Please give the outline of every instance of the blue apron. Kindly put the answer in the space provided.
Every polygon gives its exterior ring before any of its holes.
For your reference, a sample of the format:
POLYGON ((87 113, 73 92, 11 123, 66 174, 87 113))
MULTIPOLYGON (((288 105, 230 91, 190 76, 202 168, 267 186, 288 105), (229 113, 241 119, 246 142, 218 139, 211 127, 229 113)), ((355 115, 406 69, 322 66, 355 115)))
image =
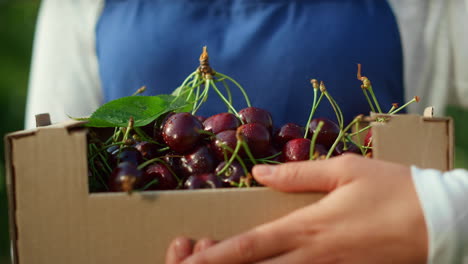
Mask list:
MULTIPOLYGON (((389 109, 394 102, 403 103, 402 55, 400 38, 396 20, 387 2, 381 0, 190 0, 107 0, 96 30, 97 47, 100 75, 106 101, 130 95, 143 84, 148 88, 146 95, 170 93, 198 66, 198 59, 204 45, 208 46, 211 66, 217 71, 229 75, 242 84, 247 91, 254 106, 265 108, 271 112, 276 127, 288 122, 294 122, 302 125, 306 123, 313 97, 313 90, 309 81, 314 78, 324 81, 328 89, 342 109, 347 122, 360 113, 368 114, 370 110, 360 88, 361 83, 356 79, 357 63, 363 64, 363 74, 370 79, 384 111, 389 109)), ((198 114, 205 116, 228 111, 222 101, 213 92, 198 114)), ((336 119, 333 110, 325 99, 316 115, 336 119)), ((245 108, 245 102, 239 92, 234 92, 235 109, 245 108)))

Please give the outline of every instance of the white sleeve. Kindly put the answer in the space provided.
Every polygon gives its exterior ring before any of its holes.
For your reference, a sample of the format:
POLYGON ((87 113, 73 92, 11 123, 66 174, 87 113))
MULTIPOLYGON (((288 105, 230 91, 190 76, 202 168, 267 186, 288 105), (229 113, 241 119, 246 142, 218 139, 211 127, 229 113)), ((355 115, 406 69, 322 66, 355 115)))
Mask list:
POLYGON ((39 11, 34 43, 28 94, 26 109, 25 124, 26 128, 35 127, 35 115, 41 113, 50 113, 52 122, 58 122, 66 120, 68 116, 79 117, 90 115, 102 102, 102 95, 95 44, 95 27, 101 12, 104 2, 91 0, 76 1, 72 0, 43 0, 39 11))
POLYGON ((405 96, 407 100, 420 95, 421 101, 417 104, 409 105, 409 111, 415 113, 422 114, 425 107, 434 106, 437 115, 443 115, 447 104, 468 107, 468 48, 468 10, 468 0, 451 0, 447 1, 435 0, 388 0, 391 5, 397 19, 401 37, 403 50, 405 96))
POLYGON ((421 169, 412 166, 412 175, 416 190, 421 203, 425 218, 428 231, 429 248, 428 259, 428 264, 463 263, 468 263, 468 171, 459 169, 443 173, 437 170, 421 169))

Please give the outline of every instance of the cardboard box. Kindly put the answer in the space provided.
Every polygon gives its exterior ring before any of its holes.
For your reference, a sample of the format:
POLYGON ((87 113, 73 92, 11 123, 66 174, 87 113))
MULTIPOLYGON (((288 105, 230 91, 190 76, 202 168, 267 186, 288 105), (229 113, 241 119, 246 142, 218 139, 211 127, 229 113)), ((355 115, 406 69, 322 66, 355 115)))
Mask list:
MULTIPOLYGON (((208 236, 221 239, 246 230, 256 225, 272 220, 320 199, 324 194, 316 193, 288 194, 264 188, 150 192, 136 193, 129 195, 125 193, 88 193, 86 131, 81 122, 69 122, 31 130, 13 133, 6 136, 7 178, 14 263, 19 264, 83 263, 144 264, 164 263, 165 251, 170 241, 179 234, 197 238, 208 236)), ((387 123, 373 123, 374 149, 374 158, 446 170, 451 169, 453 161, 453 141, 452 120, 445 118, 433 118, 411 115, 392 116, 387 123)))

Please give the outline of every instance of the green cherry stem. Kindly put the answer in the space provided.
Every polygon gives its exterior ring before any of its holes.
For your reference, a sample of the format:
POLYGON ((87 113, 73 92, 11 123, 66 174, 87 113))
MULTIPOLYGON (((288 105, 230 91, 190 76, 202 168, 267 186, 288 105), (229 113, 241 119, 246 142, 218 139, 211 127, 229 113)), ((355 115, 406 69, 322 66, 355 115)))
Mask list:
POLYGON ((333 144, 329 150, 329 151, 327 154, 326 159, 330 158, 339 141, 341 141, 343 137, 346 133, 346 131, 350 129, 351 127, 362 119, 362 115, 358 115, 360 116, 355 117, 344 129, 340 130, 340 132, 338 136, 333 144))
POLYGON ((237 156, 239 151, 242 144, 239 140, 238 140, 235 148, 230 158, 225 165, 217 174, 217 176, 218 176, 225 172, 229 167, 237 156))
POLYGON ((217 87, 213 80, 211 79, 210 78, 209 82, 211 86, 219 96, 224 102, 228 108, 229 109, 241 120, 241 119, 238 113, 229 101, 228 101, 217 87))
POLYGON ((230 77, 221 73, 217 72, 215 74, 216 77, 222 77, 227 79, 236 85, 239 89, 243 95, 246 101, 247 106, 250 107, 251 107, 251 103, 249 98, 246 92, 242 86, 236 81, 230 77))
POLYGON ((386 113, 389 114, 393 111, 398 108, 398 103, 392 103, 392 108, 391 106, 390 110, 386 113))
POLYGON ((337 120, 339 124, 340 130, 344 129, 343 128, 343 115, 338 105, 330 94, 327 90, 323 81, 320 84, 320 90, 326 97, 329 101, 336 115, 337 120))
MULTIPOLYGON (((229 87, 225 81, 223 78, 222 83, 226 90, 228 96, 228 100, 231 105, 232 105, 232 96, 231 91, 229 87)), ((232 113, 232 111, 233 110, 229 109, 229 112, 232 113)))
POLYGON ((316 79, 313 79, 312 78, 311 83, 313 87, 314 94, 312 106, 305 128, 304 138, 307 138, 308 134, 308 128, 315 112, 317 103, 317 97, 319 86, 318 88, 318 83, 316 79))
POLYGON ((361 88, 365 97, 366 97, 368 103, 371 109, 371 111, 375 113, 376 112, 371 100, 367 92, 367 89, 363 87, 365 86, 361 85, 361 88))
POLYGON ((324 122, 323 121, 319 121, 315 130, 315 132, 312 137, 310 144, 309 155, 309 160, 313 160, 314 158, 315 146, 318 135, 324 124, 324 122))
POLYGON ((420 100, 421 99, 417 96, 414 97, 414 98, 400 107, 396 109, 389 113, 390 114, 392 115, 400 111, 409 105, 415 102, 419 102, 420 100))
POLYGON ((372 87, 369 80, 368 91, 369 91, 374 102, 376 106, 379 113, 382 113, 382 111, 379 104, 372 87))

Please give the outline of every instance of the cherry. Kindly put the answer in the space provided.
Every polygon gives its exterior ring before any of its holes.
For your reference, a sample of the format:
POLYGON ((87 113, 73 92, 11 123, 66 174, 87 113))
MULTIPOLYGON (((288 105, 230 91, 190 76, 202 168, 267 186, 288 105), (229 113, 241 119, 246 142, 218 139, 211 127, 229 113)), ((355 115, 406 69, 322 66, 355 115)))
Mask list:
POLYGON ((244 123, 245 124, 253 123, 257 123, 261 124, 266 127, 268 131, 272 131, 273 125, 271 114, 267 111, 263 109, 254 107, 250 107, 242 109, 238 112, 241 119, 244 123))
POLYGON ((317 136, 317 140, 316 142, 323 145, 328 148, 330 148, 333 144, 338 136, 340 132, 340 129, 338 125, 332 121, 326 118, 313 118, 309 126, 309 131, 312 136, 315 132, 317 126, 320 121, 323 121, 324 123, 318 135, 317 136))
POLYGON ((153 129, 150 135, 152 136, 155 141, 160 142, 164 142, 162 134, 163 127, 166 122, 168 118, 175 114, 175 112, 168 112, 158 117, 153 123, 153 129))
POLYGON ((115 160, 116 160, 121 163, 124 162, 130 162, 136 165, 140 164, 143 160, 143 158, 141 154, 136 148, 132 147, 125 147, 118 151, 116 153, 115 160))
POLYGON ((249 123, 241 126, 237 129, 237 132, 247 144, 254 157, 264 157, 268 155, 270 148, 270 144, 271 138, 270 133, 266 127, 258 123, 249 123))
POLYGON ((281 148, 289 141, 293 139, 300 138, 304 137, 304 128, 296 124, 292 123, 288 123, 284 125, 275 133, 274 140, 275 145, 276 145, 281 148))
POLYGON ((234 114, 228 113, 221 113, 212 116, 207 119, 203 122, 204 127, 206 131, 209 131, 215 134, 228 130, 234 130, 241 124, 239 120, 234 114))
POLYGON ((216 161, 213 155, 207 146, 202 145, 194 150, 193 152, 184 156, 180 160, 181 170, 184 175, 190 175, 206 173, 213 172, 216 165, 216 161))
POLYGON ((201 122, 194 116, 189 113, 182 112, 184 113, 177 113, 169 116, 163 127, 162 134, 165 143, 173 150, 180 153, 186 153, 196 147, 203 137, 200 131, 203 130, 203 126, 201 122))
POLYGON ((298 161, 309 160, 310 146, 311 142, 309 139, 303 138, 297 138, 289 141, 284 145, 283 150, 283 154, 284 162, 298 161))
POLYGON ((157 183, 151 184, 153 185, 148 186, 146 190, 170 190, 178 188, 178 182, 175 176, 171 172, 166 165, 158 163, 150 165, 146 167, 143 173, 142 179, 138 185, 138 188, 142 188, 153 181, 157 179, 157 183))
POLYGON ((140 180, 141 180, 142 174, 137 168, 136 164, 129 162, 122 162, 113 170, 110 176, 109 183, 109 188, 111 191, 118 192, 124 191, 126 192, 133 191, 134 187, 138 185, 140 180))
POLYGON ((369 130, 366 135, 364 141, 364 146, 368 147, 372 147, 372 130, 369 130))
POLYGON ((231 182, 239 184, 242 176, 243 178, 245 175, 242 167, 239 163, 235 161, 231 163, 227 169, 222 173, 218 175, 218 174, 225 166, 228 162, 224 161, 220 163, 219 163, 215 170, 216 175, 220 177, 226 187, 232 187, 231 182))
POLYGON ((156 158, 158 155, 159 154, 157 150, 158 150, 158 146, 157 145, 146 141, 143 141, 136 144, 135 147, 141 154, 144 159, 148 160, 156 158))
POLYGON ((223 182, 221 181, 219 177, 212 173, 204 173, 206 174, 191 175, 185 182, 184 187, 187 189, 198 189, 217 188, 222 188, 223 186, 223 182))
POLYGON ((346 144, 347 149, 345 151, 344 147, 344 143, 341 141, 340 141, 335 148, 333 153, 336 157, 336 155, 341 155, 347 153, 352 153, 361 154, 361 151, 358 146, 357 147, 354 143, 348 142, 346 144))
POLYGON ((235 148, 237 143, 236 135, 236 131, 234 130, 226 130, 216 134, 215 138, 212 141, 211 148, 216 157, 220 160, 226 159, 225 158, 224 153, 226 153, 227 159, 231 157, 232 152, 225 148, 223 148, 223 144, 229 148, 230 148, 233 152, 235 148))

